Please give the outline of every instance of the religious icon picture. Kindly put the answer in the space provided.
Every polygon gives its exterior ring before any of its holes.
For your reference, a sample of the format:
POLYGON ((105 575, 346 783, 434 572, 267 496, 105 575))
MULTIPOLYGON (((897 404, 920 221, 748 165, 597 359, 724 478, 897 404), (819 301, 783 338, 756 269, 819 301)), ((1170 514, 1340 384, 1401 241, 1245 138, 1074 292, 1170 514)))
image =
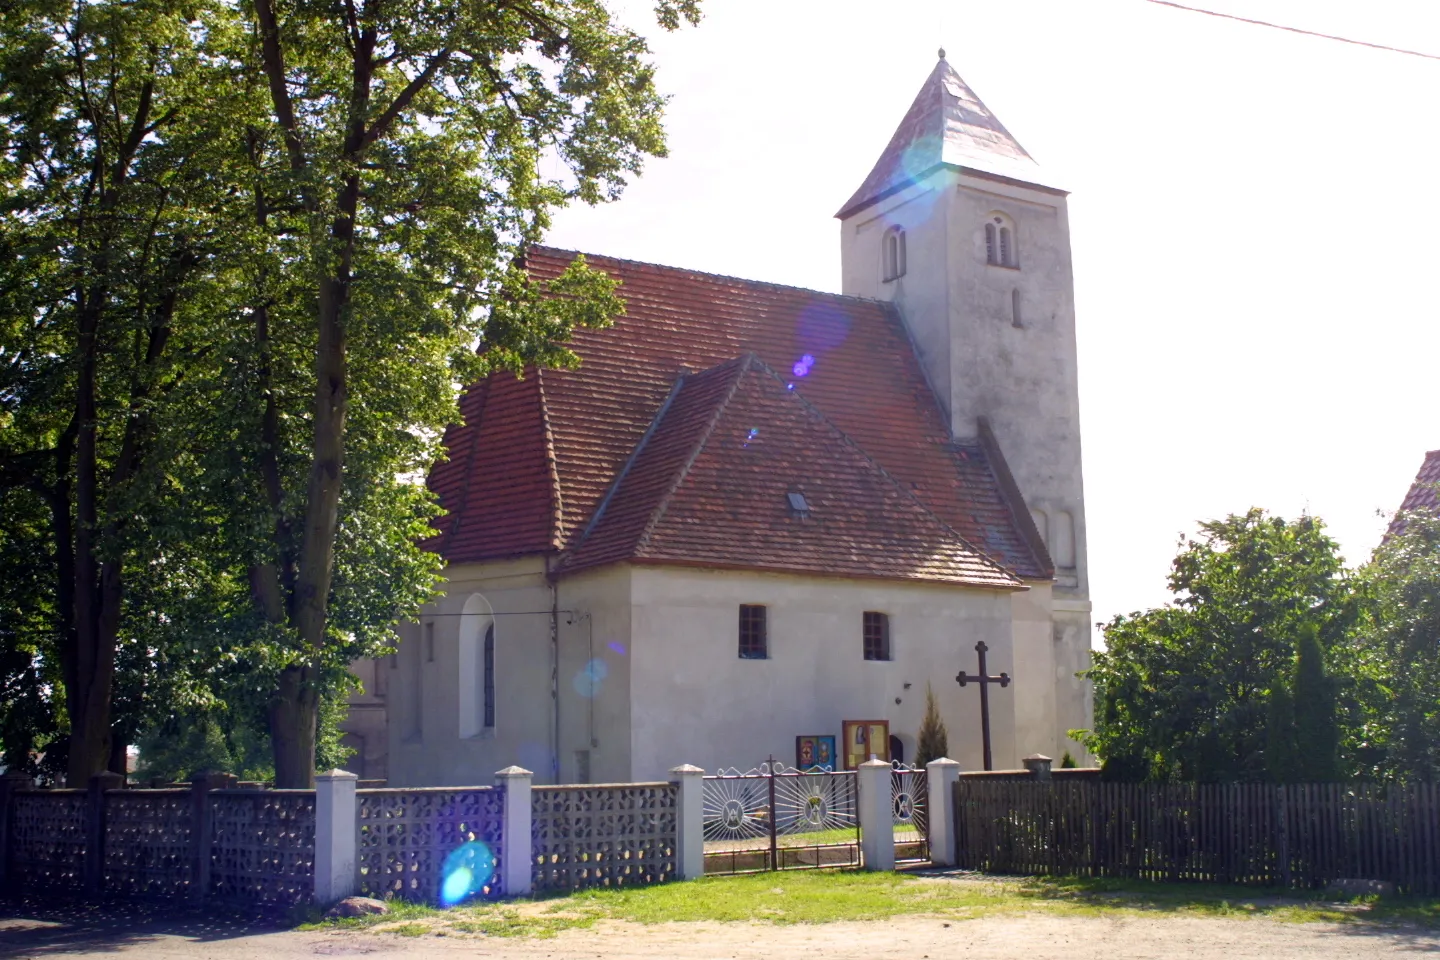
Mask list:
POLYGON ((886 762, 890 761, 890 751, 888 721, 880 720, 846 720, 842 726, 844 746, 844 769, 855 769, 873 755, 877 758, 886 762))
POLYGON ((804 770, 819 768, 834 770, 835 744, 835 737, 827 735, 816 735, 814 736, 797 736, 796 743, 797 768, 804 770))

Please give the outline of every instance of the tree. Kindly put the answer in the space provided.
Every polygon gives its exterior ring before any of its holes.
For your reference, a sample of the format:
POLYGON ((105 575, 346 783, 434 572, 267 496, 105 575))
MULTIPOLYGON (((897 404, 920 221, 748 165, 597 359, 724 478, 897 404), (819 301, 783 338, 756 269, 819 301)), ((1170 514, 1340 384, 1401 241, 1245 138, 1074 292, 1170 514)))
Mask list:
POLYGON ((1298 773, 1300 763, 1296 729, 1294 703, 1288 686, 1283 682, 1278 682, 1270 692, 1267 705, 1265 760, 1268 777, 1272 782, 1281 784, 1298 782, 1301 778, 1298 773))
POLYGON ((1359 629, 1354 669, 1362 685, 1356 716, 1344 732, 1347 746, 1365 759, 1361 773, 1372 776, 1428 782, 1440 782, 1440 512, 1425 510, 1403 515, 1360 576, 1373 603, 1359 629))
MULTIPOLYGON (((323 705, 344 699, 350 660, 386 650, 395 620, 414 614, 433 586, 438 560, 422 548, 437 508, 419 481, 437 457, 443 427, 455 419, 458 388, 494 368, 574 362, 564 343, 574 326, 603 324, 623 307, 610 280, 578 263, 549 286, 530 281, 522 257, 559 204, 614 198, 645 156, 662 154, 661 106, 643 40, 615 25, 597 0, 505 0, 491 4, 197 0, 17 0, 0 23, 0 106, 10 147, 0 158, 8 203, 0 212, 0 365, 0 490, 23 493, 25 521, 4 534, 33 547, 37 504, 48 527, 40 556, 52 571, 44 622, 5 638, 15 677, 51 669, 53 726, 69 729, 69 776, 78 781, 122 757, 125 738, 223 702, 240 717, 266 716, 281 786, 312 783, 323 705), (543 178, 542 161, 564 173, 543 178)), ((662 25, 698 20, 697 0, 661 0, 662 25)))
MULTIPOLYGON (((607 277, 577 264, 548 291, 531 282, 523 270, 523 249, 543 233, 551 209, 573 199, 592 202, 615 197, 646 155, 662 155, 661 106, 643 39, 615 24, 599 0, 506 0, 485 4, 427 0, 407 4, 254 0, 252 46, 243 55, 268 93, 270 118, 249 136, 255 171, 256 236, 266 253, 249 271, 253 398, 264 398, 257 429, 244 438, 269 517, 267 543, 251 543, 248 577, 255 606, 267 627, 275 681, 268 705, 278 786, 308 786, 313 780, 318 708, 356 651, 390 640, 389 620, 417 608, 432 585, 436 563, 415 545, 433 511, 423 491, 396 478, 428 469, 442 427, 455 415, 455 385, 494 367, 574 362, 563 344, 573 326, 602 324, 622 308, 607 277), (361 532, 383 545, 393 601, 341 596, 354 585, 343 545, 361 532), (547 156, 566 169, 564 179, 544 179, 538 170, 547 156), (306 358, 281 356, 286 344, 298 344, 306 358), (346 603, 363 618, 331 615, 346 603)), ((664 27, 698 21, 698 0, 662 0, 657 10, 664 27)))
POLYGON ((918 735, 916 766, 923 769, 930 761, 948 756, 948 734, 931 687, 927 681, 926 707, 918 735))
POLYGON ((1314 624, 1310 624, 1300 631, 1291 682, 1293 692, 1294 742, 1296 753, 1295 777, 1300 781, 1316 783, 1333 782, 1340 779, 1339 742, 1334 684, 1326 674, 1323 653, 1314 624))
MULTIPOLYGON (((165 447, 170 392, 180 377, 178 359, 199 350, 200 316, 186 308, 210 242, 227 233, 209 212, 224 200, 213 172, 225 164, 216 131, 232 119, 227 65, 202 54, 198 17, 214 30, 225 9, 202 1, 19 0, 8 5, 0 29, 0 105, 7 141, 0 167, 7 202, 0 211, 0 257, 6 265, 0 289, 3 431, 0 435, 0 487, 25 492, 27 513, 38 503, 46 514, 45 531, 29 530, 32 558, 49 569, 44 623, 30 617, 8 641, 11 650, 28 649, 53 679, 45 694, 62 700, 68 735, 67 763, 72 783, 124 761, 124 729, 117 738, 113 698, 117 668, 128 633, 127 596, 137 575, 157 577, 164 499, 179 492, 161 475, 177 451, 165 447)), ((150 650, 142 648, 132 662, 146 664, 150 650)))
POLYGON ((1311 516, 1289 521, 1256 510, 1200 525, 1201 540, 1183 540, 1168 582, 1176 598, 1171 605, 1116 618, 1105 627, 1106 650, 1097 654, 1088 675, 1095 683, 1096 727, 1082 733, 1083 742, 1102 759, 1108 775, 1119 779, 1265 780, 1271 709, 1291 670, 1299 638, 1313 628, 1322 648, 1330 651, 1347 636, 1358 615, 1354 588, 1322 523, 1311 516))

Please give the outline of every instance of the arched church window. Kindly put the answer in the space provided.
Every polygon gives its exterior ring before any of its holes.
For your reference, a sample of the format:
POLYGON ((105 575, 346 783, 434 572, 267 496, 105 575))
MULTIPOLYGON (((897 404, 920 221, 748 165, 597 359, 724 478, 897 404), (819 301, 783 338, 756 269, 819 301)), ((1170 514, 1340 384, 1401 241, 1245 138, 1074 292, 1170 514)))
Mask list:
POLYGON ((883 279, 888 282, 896 279, 904 275, 906 271, 906 246, 905 231, 898 227, 893 227, 884 234, 882 242, 882 269, 883 279))
POLYGON ((483 595, 475 594, 467 599, 460 618, 458 642, 459 729, 461 737, 475 737, 489 735, 495 727, 496 706, 495 687, 495 626, 492 609, 483 595))
POLYGON ((487 628, 484 642, 483 659, 483 711, 484 728, 493 729, 495 725, 495 649, 494 626, 493 621, 487 628))
POLYGON ((1004 215, 994 214, 985 225, 984 229, 987 264, 993 265, 1018 268, 1018 254, 1014 225, 1004 215))

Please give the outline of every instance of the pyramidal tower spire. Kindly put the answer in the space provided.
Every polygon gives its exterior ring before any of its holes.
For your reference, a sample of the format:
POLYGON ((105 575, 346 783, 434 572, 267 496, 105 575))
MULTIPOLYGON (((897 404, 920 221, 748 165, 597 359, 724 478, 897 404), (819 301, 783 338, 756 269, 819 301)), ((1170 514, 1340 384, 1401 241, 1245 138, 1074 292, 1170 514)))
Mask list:
POLYGON ((841 220, 943 167, 969 169, 1030 184, 1046 185, 1038 164, 950 65, 941 47, 938 60, 870 174, 836 215, 841 220))

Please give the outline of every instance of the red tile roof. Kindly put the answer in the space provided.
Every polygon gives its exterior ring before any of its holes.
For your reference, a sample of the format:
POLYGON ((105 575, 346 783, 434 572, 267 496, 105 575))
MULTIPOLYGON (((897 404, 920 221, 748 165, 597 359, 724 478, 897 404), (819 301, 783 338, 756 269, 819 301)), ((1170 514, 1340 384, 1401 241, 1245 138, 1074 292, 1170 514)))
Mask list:
POLYGON ((871 459, 754 354, 745 355, 679 381, 583 535, 572 545, 559 569, 566 571, 617 561, 694 564, 845 576, 940 580, 1003 588, 1022 586, 1014 576, 973 547, 871 459), (787 498, 792 492, 802 495, 808 509, 799 515, 787 498))
MULTIPOLYGON (((1436 485, 1440 483, 1440 450, 1434 450, 1427 453, 1415 480, 1400 507, 1401 514, 1418 510, 1440 510, 1440 498, 1437 498, 1436 485)), ((1403 531, 1404 527, 1403 517, 1398 516, 1392 522, 1387 535, 1395 535, 1403 531)))
MULTIPOLYGON (((668 444, 699 435, 680 430, 683 409, 708 409, 697 390, 721 375, 711 369, 749 353, 776 372, 839 433, 917 499, 949 529, 997 563, 1025 578, 1049 578, 1049 563, 1029 549, 978 441, 953 442, 899 316, 885 303, 589 255, 588 263, 621 279, 627 312, 609 329, 578 331, 572 346, 584 361, 579 369, 532 372, 522 381, 505 372, 469 389, 462 405, 465 423, 446 432, 449 461, 436 466, 429 481, 448 512, 432 545, 453 564, 573 549, 628 462, 646 458, 647 472, 619 484, 594 532, 607 531, 598 545, 580 547, 620 558, 618 543, 639 543, 634 525, 653 517, 654 493, 642 485, 681 475, 668 444), (682 406, 656 417, 682 373, 710 370, 705 376, 687 377, 672 403, 682 406), (660 426, 637 456, 637 447, 658 419, 660 426)), ((670 560, 704 562, 717 554, 697 536, 690 546, 669 526, 666 535, 649 541, 670 560)), ((536 247, 526 259, 532 275, 544 281, 561 274, 576 253, 536 247)), ((749 496, 739 486, 729 490, 710 521, 751 510, 732 498, 749 496)), ((763 405, 758 411, 786 422, 792 412, 763 405)), ((871 574, 892 577, 894 568, 876 559, 871 574)), ((728 534, 743 541, 743 522, 728 534)), ((802 488, 809 477, 785 477, 802 488)))
POLYGON ((1039 166, 943 57, 929 76, 867 178, 835 216, 846 217, 924 177, 942 166, 962 168, 1029 184, 1048 186, 1039 166))

